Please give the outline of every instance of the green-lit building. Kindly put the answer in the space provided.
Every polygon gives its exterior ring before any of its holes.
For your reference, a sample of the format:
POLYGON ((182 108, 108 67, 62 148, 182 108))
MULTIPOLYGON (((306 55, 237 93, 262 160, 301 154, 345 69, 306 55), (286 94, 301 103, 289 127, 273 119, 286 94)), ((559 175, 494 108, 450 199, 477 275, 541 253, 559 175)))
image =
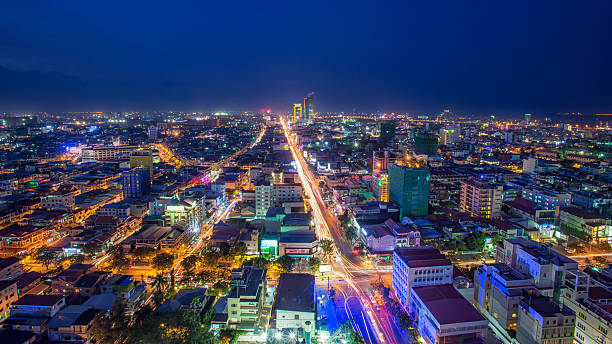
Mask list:
POLYGON ((388 172, 389 178, 389 196, 391 201, 399 205, 401 210, 400 214, 401 218, 406 217, 413 218, 426 217, 428 213, 428 207, 430 175, 429 169, 394 164, 389 166, 388 172))

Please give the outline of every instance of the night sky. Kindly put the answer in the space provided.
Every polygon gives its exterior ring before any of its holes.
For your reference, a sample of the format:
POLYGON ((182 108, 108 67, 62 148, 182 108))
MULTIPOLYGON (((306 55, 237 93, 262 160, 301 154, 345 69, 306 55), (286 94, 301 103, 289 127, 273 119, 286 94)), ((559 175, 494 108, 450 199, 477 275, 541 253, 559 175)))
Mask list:
POLYGON ((1 1, 0 6, 0 111, 159 110, 212 111, 270 108, 283 112, 310 91, 316 92, 316 111, 363 111, 434 113, 449 107, 458 113, 487 114, 547 113, 580 111, 587 113, 612 112, 612 1, 387 1, 151 1, 1 1))

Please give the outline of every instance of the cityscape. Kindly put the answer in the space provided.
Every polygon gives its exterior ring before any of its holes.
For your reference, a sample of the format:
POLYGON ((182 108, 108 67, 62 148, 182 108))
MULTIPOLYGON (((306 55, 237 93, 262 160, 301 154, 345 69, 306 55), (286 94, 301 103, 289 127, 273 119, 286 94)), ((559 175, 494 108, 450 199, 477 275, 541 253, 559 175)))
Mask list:
MULTIPOLYGON (((326 344, 611 344, 612 336, 612 111, 609 62, 589 55, 596 46, 602 56, 612 56, 605 27, 611 29, 605 4, 588 10, 561 3, 553 16, 531 27, 538 42, 551 48, 576 45, 576 67, 534 46, 533 59, 550 59, 550 65, 517 71, 514 99, 501 91, 506 81, 474 72, 473 81, 446 74, 446 68, 462 68, 458 61, 427 61, 432 81, 416 92, 404 63, 390 56, 377 56, 375 65, 363 70, 372 57, 354 49, 351 59, 334 55, 349 41, 361 36, 366 47, 375 42, 403 38, 371 28, 348 28, 340 17, 303 43, 303 53, 289 57, 271 45, 287 35, 304 34, 298 22, 285 26, 285 11, 263 15, 268 5, 238 5, 232 27, 219 24, 228 9, 220 5, 153 4, 148 14, 126 3, 126 16, 138 13, 144 16, 108 26, 108 37, 96 25, 114 19, 116 9, 41 2, 38 11, 25 4, 0 5, 0 26, 10 28, 0 38, 0 102, 0 344, 326 344), (554 40, 538 31, 559 19, 583 16, 590 18, 585 28, 555 28, 554 40), (311 49, 331 64, 303 73, 311 49), (567 79, 544 76, 559 63, 567 79), (70 21, 48 26, 47 13, 70 21), (28 26, 14 19, 25 13, 33 16, 28 26), (142 26, 145 17, 167 28, 142 26), (197 13, 220 17, 190 21, 197 13), (265 19, 284 18, 275 28, 265 19), (193 47, 196 36, 208 48, 193 47), (412 85, 397 85, 399 75, 412 85), (167 44, 150 50, 150 42, 167 44), (219 37, 200 35, 202 29, 219 37), (236 55, 235 44, 246 48, 236 55)), ((374 6, 376 25, 406 13, 388 3, 374 6)), ((489 34, 478 28, 479 39, 459 31, 439 43, 473 44, 489 34)), ((465 51, 486 70, 498 66, 482 56, 493 44, 465 51)), ((509 27, 501 24, 493 33, 505 38, 521 32, 520 21, 509 27)), ((294 19, 326 20, 327 16, 308 7, 294 19)), ((522 9, 506 9, 500 4, 494 17, 504 22, 504 9, 520 18, 522 9)), ((369 13, 371 4, 358 4, 347 12, 369 13)), ((440 12, 441 19, 453 8, 467 17, 472 10, 455 8, 456 4, 440 12)), ((535 16, 548 9, 547 5, 526 5, 535 16)), ((474 24, 451 22, 471 33, 474 24)), ((405 54, 404 48, 388 46, 390 53, 405 54)), ((422 37, 438 37, 439 26, 422 37)), ((330 14, 345 8, 331 3, 330 14)), ((521 70, 511 63, 499 69, 521 70)), ((287 10, 302 8, 288 3, 287 10)))

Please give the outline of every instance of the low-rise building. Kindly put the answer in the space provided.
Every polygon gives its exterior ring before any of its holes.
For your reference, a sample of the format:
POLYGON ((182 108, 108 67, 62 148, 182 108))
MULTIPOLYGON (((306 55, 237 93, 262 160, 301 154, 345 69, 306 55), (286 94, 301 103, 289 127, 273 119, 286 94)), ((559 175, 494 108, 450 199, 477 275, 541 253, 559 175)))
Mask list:
POLYGON ((0 321, 4 320, 9 316, 10 312, 10 308, 13 302, 17 301, 18 297, 19 297, 18 293, 17 282, 13 280, 7 280, 3 281, 0 281, 0 321))
POLYGON ((404 309, 408 309, 411 288, 421 286, 427 286, 449 284, 453 282, 452 278, 453 266, 450 260, 437 249, 427 246, 422 247, 400 248, 394 249, 393 255, 392 289, 404 309))
POLYGON ((278 330, 291 330, 297 333, 301 332, 310 333, 314 330, 316 322, 314 276, 310 274, 300 273, 285 273, 280 276, 278 287, 273 308, 275 327, 278 330))
POLYGON ((415 321, 418 331, 427 344, 449 343, 482 343, 486 338, 488 322, 451 284, 442 284, 444 285, 412 287, 411 292, 409 313, 415 321))

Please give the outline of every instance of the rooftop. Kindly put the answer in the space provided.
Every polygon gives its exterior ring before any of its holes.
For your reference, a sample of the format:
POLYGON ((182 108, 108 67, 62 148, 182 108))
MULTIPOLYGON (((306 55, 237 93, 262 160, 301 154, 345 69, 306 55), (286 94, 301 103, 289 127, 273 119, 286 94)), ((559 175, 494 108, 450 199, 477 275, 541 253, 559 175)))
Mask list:
POLYGON ((280 276, 274 308, 278 310, 286 310, 302 312, 315 312, 314 297, 314 276, 306 273, 285 273, 280 276))
POLYGON ((450 284, 442 285, 417 287, 413 287, 412 290, 418 297, 440 325, 482 321, 487 320, 475 309, 473 305, 469 302, 450 284))

